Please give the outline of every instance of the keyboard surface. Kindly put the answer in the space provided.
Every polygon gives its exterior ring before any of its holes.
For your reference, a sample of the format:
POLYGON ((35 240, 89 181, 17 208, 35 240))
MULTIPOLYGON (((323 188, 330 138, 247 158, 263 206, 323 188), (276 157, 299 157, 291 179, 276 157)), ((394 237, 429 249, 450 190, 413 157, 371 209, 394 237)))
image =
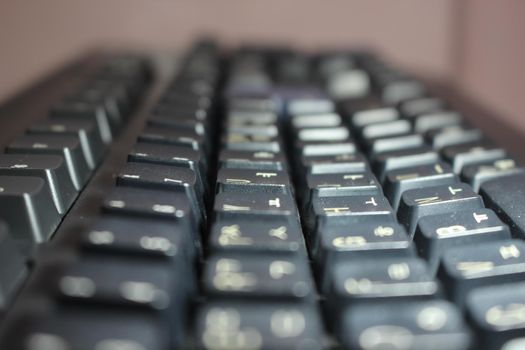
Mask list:
POLYGON ((210 40, 195 43, 181 58, 163 54, 95 53, 70 64, 0 107, 0 284, 0 350, 338 349, 387 350, 525 350, 525 178, 523 136, 461 97, 452 87, 415 77, 370 52, 345 50, 306 53, 288 48, 249 46, 226 50, 210 40))

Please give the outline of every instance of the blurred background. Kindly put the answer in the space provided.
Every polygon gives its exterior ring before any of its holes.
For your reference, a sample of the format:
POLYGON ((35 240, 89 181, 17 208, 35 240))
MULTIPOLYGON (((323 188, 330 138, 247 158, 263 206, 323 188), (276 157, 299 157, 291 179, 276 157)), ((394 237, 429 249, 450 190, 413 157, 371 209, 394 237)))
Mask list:
POLYGON ((99 47, 133 47, 149 49, 183 49, 197 36, 203 33, 212 33, 228 45, 253 40, 269 42, 289 43, 300 48, 310 49, 339 46, 364 46, 376 49, 392 61, 412 71, 451 81, 488 108, 501 115, 525 131, 525 39, 525 1, 519 0, 365 0, 359 1, 341 0, 62 0, 16 1, 0 0, 0 100, 4 100, 9 96, 65 62, 92 48, 99 47))

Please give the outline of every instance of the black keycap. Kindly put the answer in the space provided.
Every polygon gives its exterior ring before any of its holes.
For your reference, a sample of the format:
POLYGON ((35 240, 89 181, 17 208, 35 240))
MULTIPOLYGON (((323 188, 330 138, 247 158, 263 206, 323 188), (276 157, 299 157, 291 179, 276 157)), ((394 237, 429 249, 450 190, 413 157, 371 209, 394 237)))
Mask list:
POLYGON ((471 185, 475 191, 479 191, 481 185, 487 181, 511 175, 524 174, 525 169, 519 165, 518 165, 516 161, 510 158, 505 158, 480 164, 470 165, 464 166, 461 175, 463 180, 471 185))
POLYGON ((97 130, 94 122, 84 120, 62 119, 54 119, 52 120, 46 120, 35 123, 28 129, 28 133, 35 134, 62 135, 68 135, 78 137, 83 152, 89 167, 93 169, 97 166, 105 152, 105 146, 97 130))
POLYGON ((435 97, 421 97, 401 102, 398 107, 403 116, 409 119, 413 119, 421 115, 443 110, 446 108, 446 103, 442 99, 435 97))
POLYGON ((368 142, 369 154, 373 157, 377 157, 380 153, 396 151, 420 147, 424 145, 424 140, 422 136, 418 134, 405 134, 405 135, 373 139, 368 142))
POLYGON ((185 194, 162 191, 150 189, 115 187, 109 194, 103 202, 103 209, 107 212, 127 215, 135 217, 150 217, 163 218, 180 221, 184 229, 193 230, 198 227, 197 214, 192 212, 191 207, 191 203, 185 194))
POLYGON ((426 137, 427 139, 434 149, 440 150, 448 146, 459 145, 479 141, 481 140, 483 136, 481 130, 466 127, 458 126, 451 126, 436 130, 431 130, 426 133, 426 137))
POLYGON ((187 130, 201 136, 205 135, 207 131, 206 124, 201 121, 195 119, 190 116, 185 118, 169 116, 165 115, 154 115, 149 117, 147 121, 148 125, 155 126, 165 126, 170 128, 174 128, 183 130, 187 130))
POLYGON ((43 179, 36 177, 0 176, 0 211, 1 219, 7 223, 10 231, 10 235, 17 241, 21 241, 22 249, 25 255, 29 254, 29 249, 36 243, 40 243, 45 241, 52 235, 60 220, 60 216, 55 206, 49 188, 43 179))
POLYGON ((480 288, 473 290, 467 299, 466 306, 475 331, 479 338, 479 349, 486 350, 492 349, 513 350, 518 350, 523 348, 523 335, 525 331, 525 324, 523 319, 525 312, 525 283, 515 283, 498 286, 480 288))
POLYGON ((72 204, 78 193, 74 186, 64 160, 61 156, 49 155, 27 155, 5 154, 0 156, 0 175, 11 176, 25 176, 38 177, 45 181, 53 198, 56 208, 60 214, 64 214, 72 204))
POLYGON ((368 163, 365 157, 360 153, 344 153, 339 155, 303 156, 301 158, 301 165, 305 171, 310 174, 350 173, 366 172, 369 168, 368 163))
POLYGON ((391 122, 379 123, 375 123, 364 127, 361 131, 361 136, 364 140, 368 140, 387 137, 392 136, 408 134, 412 131, 412 127, 409 121, 405 120, 396 120, 391 122))
POLYGON ((299 300, 311 300, 315 293, 308 262, 303 256, 264 255, 232 254, 217 254, 209 258, 205 266, 203 280, 205 293, 210 297, 235 298, 269 298, 299 300))
POLYGON ((312 235, 313 242, 319 232, 329 225, 344 225, 368 222, 377 222, 377 220, 393 220, 394 213, 386 198, 381 195, 373 195, 371 196, 357 196, 335 197, 322 197, 312 201, 309 214, 304 218, 310 230, 309 234, 312 235))
POLYGON ((386 222, 377 221, 379 222, 357 224, 350 228, 347 226, 329 226, 319 234, 318 244, 312 244, 310 248, 319 273, 321 288, 325 289, 329 282, 329 278, 336 265, 340 262, 351 261, 357 264, 364 259, 372 260, 373 259, 387 258, 410 257, 415 256, 415 250, 409 239, 404 227, 394 222, 384 221, 386 222))
POLYGON ((264 220, 248 220, 236 219, 234 220, 222 220, 214 224, 211 228, 209 240, 209 249, 213 252, 223 252, 242 253, 246 252, 276 254, 306 254, 304 238, 300 229, 295 225, 291 225, 285 220, 274 219, 270 221, 264 220))
POLYGON ((107 349, 124 348, 141 350, 146 349, 166 349, 170 347, 170 329, 161 323, 161 319, 145 313, 92 307, 90 308, 64 308, 57 310, 50 310, 46 313, 40 311, 38 315, 26 313, 10 325, 9 335, 3 340, 9 349, 52 349, 56 350, 69 349, 107 349))
POLYGON ((308 174, 306 178, 306 191, 303 195, 303 201, 306 207, 312 201, 320 197, 334 197, 341 196, 364 195, 380 195, 382 191, 380 186, 372 173, 367 172, 357 173, 315 174, 308 174))
POLYGON ((449 248, 462 245, 467 246, 471 244, 480 242, 510 239, 510 232, 507 225, 503 224, 493 211, 488 209, 478 209, 474 210, 463 210, 451 213, 426 216, 419 220, 414 240, 421 256, 426 259, 430 267, 430 271, 433 273, 437 270, 441 256, 449 248))
POLYGON ((294 199, 288 194, 268 194, 262 193, 249 196, 238 193, 218 193, 215 198, 214 209, 217 220, 228 218, 237 219, 255 217, 271 219, 282 218, 288 220, 289 222, 297 224, 298 220, 297 210, 294 199))
POLYGON ((418 166, 423 165, 436 164, 439 160, 438 154, 427 146, 399 151, 386 152, 378 155, 373 162, 373 169, 381 183, 383 183, 386 177, 386 173, 391 170, 418 166))
POLYGON ((206 166, 205 161, 200 152, 189 148, 180 146, 138 142, 133 147, 128 156, 128 161, 171 165, 190 168, 197 174, 202 187, 206 187, 206 166))
POLYGON ((452 164, 452 167, 455 173, 461 173, 464 166, 502 159, 506 156, 506 152, 502 149, 491 145, 485 142, 479 142, 462 145, 444 147, 441 152, 445 160, 452 164))
POLYGON ((338 330, 338 337, 345 348, 358 350, 379 349, 430 350, 440 349, 455 350, 466 350, 471 348, 471 334, 464 321, 461 314, 454 305, 444 301, 417 301, 382 305, 366 305, 350 307, 345 310, 341 325, 338 330))
POLYGON ((401 196, 406 190, 415 189, 440 185, 451 185, 459 181, 449 165, 443 162, 436 162, 435 164, 423 165, 417 167, 405 168, 388 171, 386 174, 384 186, 385 195, 389 200, 395 210, 397 210, 401 196))
POLYGON ((513 236, 523 238, 525 234, 525 217, 522 210, 523 196, 525 196, 525 175, 515 175, 492 180, 485 183, 481 186, 480 192, 485 202, 487 207, 492 208, 510 228, 513 236))
MULTIPOLYGON (((91 256, 93 257, 83 257, 76 261, 67 263, 63 266, 58 267, 54 265, 48 267, 59 271, 55 280, 47 274, 35 278, 46 278, 46 283, 50 284, 53 293, 60 298, 80 303, 86 303, 103 305, 124 306, 131 308, 157 310, 168 310, 185 302, 186 293, 194 288, 194 283, 191 275, 181 279, 181 273, 185 273, 187 267, 181 264, 173 265, 168 265, 161 262, 111 257, 91 256)), ((43 275, 47 270, 42 269, 43 275)))
POLYGON ((0 221, 0 310, 5 309, 11 302, 17 290, 27 275, 27 269, 24 258, 19 251, 15 240, 10 236, 7 225, 2 221, 0 221))
POLYGON ((418 133, 424 133, 430 130, 441 129, 447 127, 460 125, 462 123, 462 119, 461 115, 457 112, 453 111, 437 111, 427 114, 423 114, 419 116, 413 121, 414 125, 414 131, 418 133))
POLYGON ((281 147, 280 142, 276 139, 271 139, 267 141, 261 141, 253 140, 253 138, 248 138, 244 136, 240 137, 234 136, 239 134, 234 134, 226 138, 224 144, 224 149, 227 150, 237 151, 260 152, 266 152, 277 153, 281 151, 281 147))
POLYGON ((440 287, 428 271, 426 263, 422 260, 415 258, 388 258, 377 260, 379 259, 340 262, 335 265, 333 270, 329 272, 329 282, 326 286, 325 292, 329 301, 329 308, 334 312, 340 311, 341 306, 347 304, 356 304, 366 302, 371 302, 375 303, 387 301, 398 301, 402 299, 412 301, 417 298, 421 299, 432 298, 440 294, 440 287))
POLYGON ((325 127, 336 127, 342 124, 342 120, 340 115, 336 113, 327 113, 325 114, 301 115, 296 115, 291 118, 291 125, 296 129, 310 128, 325 127))
POLYGON ((219 154, 219 164, 221 168, 238 169, 247 169, 270 170, 282 170, 286 169, 286 159, 283 153, 279 152, 275 153, 262 151, 245 151, 221 150, 219 154))
POLYGON ((89 251, 130 256, 143 256, 162 259, 175 260, 182 255, 190 263, 197 253, 199 238, 195 232, 189 232, 175 224, 162 221, 106 215, 97 219, 83 235, 81 244, 89 251))
POLYGON ((334 142, 340 141, 338 142, 346 141, 350 140, 350 135, 349 130, 345 127, 322 127, 318 128, 310 128, 298 130, 296 136, 298 140, 305 142, 327 141, 334 142))
POLYGON ((522 281, 525 276, 525 242, 518 240, 507 240, 501 241, 478 243, 467 246, 462 246, 449 249, 443 255, 442 264, 438 273, 440 278, 447 287, 447 293, 450 299, 462 307, 471 290, 484 286, 497 285, 522 281))
POLYGON ((255 126, 247 125, 249 126, 243 125, 227 125, 225 130, 227 134, 232 133, 232 134, 249 135, 254 135, 252 136, 258 135, 270 137, 276 137, 280 134, 276 125, 269 125, 261 125, 255 126))
POLYGON ((81 147, 78 137, 65 135, 37 135, 27 134, 18 138, 7 147, 6 152, 20 154, 46 154, 62 156, 65 161, 71 178, 76 190, 80 191, 87 181, 91 173, 90 169, 81 147))
POLYGON ((204 138, 192 131, 158 126, 146 126, 142 132, 138 137, 139 141, 174 145, 187 147, 196 150, 206 151, 204 148, 204 138))
POLYGON ((468 185, 461 183, 450 185, 443 185, 405 191, 401 198, 398 213, 399 222, 404 225, 412 238, 414 235, 418 221, 424 216, 448 213, 453 213, 460 210, 475 209, 479 209, 483 208, 483 201, 468 185))
POLYGON ((226 118, 228 125, 266 125, 275 124, 277 121, 277 115, 272 111, 268 111, 246 110, 239 109, 237 110, 233 109, 228 112, 226 118))
POLYGON ((296 147, 302 156, 307 157, 330 156, 334 156, 347 154, 351 154, 356 152, 356 145, 351 141, 334 142, 324 141, 314 141, 306 142, 298 141, 296 143, 296 147))
POLYGON ((204 217, 204 189, 199 186, 195 172, 190 169, 166 165, 137 163, 130 162, 125 164, 117 176, 117 185, 124 186, 148 188, 185 193, 191 204, 194 212, 204 217))
POLYGON ((360 129, 369 125, 376 124, 391 122, 397 120, 399 117, 398 111, 395 108, 386 106, 382 107, 378 106, 377 108, 364 109, 356 111, 352 114, 350 121, 351 125, 356 129, 360 129))
POLYGON ((253 193, 282 194, 291 192, 291 187, 288 175, 286 172, 282 171, 254 170, 248 169, 231 169, 223 168, 218 170, 216 187, 218 192, 232 192, 248 194, 253 193))
POLYGON ((323 339, 323 326, 317 309, 312 305, 308 304, 279 302, 255 303, 210 302, 202 306, 198 312, 195 330, 200 349, 214 350, 219 349, 282 349, 299 350, 304 349, 319 350, 324 348, 323 339))
POLYGON ((98 131, 103 142, 107 144, 111 142, 114 135, 112 135, 108 114, 103 105, 90 103, 79 101, 71 102, 73 101, 65 101, 52 108, 50 115, 52 119, 56 118, 61 119, 76 119, 92 121, 96 123, 98 131))

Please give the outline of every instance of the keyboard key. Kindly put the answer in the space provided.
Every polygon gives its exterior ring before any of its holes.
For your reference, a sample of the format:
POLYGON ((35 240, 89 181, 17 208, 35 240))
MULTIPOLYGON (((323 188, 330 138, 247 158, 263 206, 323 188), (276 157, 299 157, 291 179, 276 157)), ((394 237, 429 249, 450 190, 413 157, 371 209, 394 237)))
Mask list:
POLYGON ((477 209, 475 210, 463 210, 451 213, 426 216, 419 220, 414 240, 420 254, 429 264, 431 272, 436 272, 442 255, 447 249, 457 246, 468 246, 474 243, 510 239, 510 232, 507 226, 501 222, 492 210, 486 209, 477 209))
POLYGON ((482 140, 482 134, 480 130, 461 126, 450 126, 442 129, 431 130, 426 133, 426 137, 427 139, 434 149, 440 150, 448 146, 466 144, 482 140))
POLYGON ((209 258, 205 266, 203 279, 204 289, 209 297, 236 298, 243 300, 250 298, 273 298, 283 300, 307 300, 313 298, 315 291, 311 277, 308 262, 304 257, 264 255, 217 254, 209 258))
POLYGON ((211 228, 209 242, 209 248, 213 253, 218 252, 244 253, 246 252, 276 254, 306 254, 304 238, 301 230, 295 225, 291 225, 285 220, 274 219, 270 221, 266 220, 253 220, 231 219, 222 221, 213 224, 211 228))
POLYGON ((384 186, 385 195, 389 200, 395 210, 397 210, 402 194, 406 191, 412 189, 419 189, 425 187, 429 187, 441 185, 451 185, 459 181, 448 164, 441 162, 436 162, 438 163, 427 165, 422 165, 417 167, 405 168, 388 171, 386 174, 384 186))
POLYGON ((90 307, 81 309, 76 308, 50 310, 46 313, 40 312, 36 315, 24 314, 11 324, 10 331, 6 341, 10 349, 24 349, 37 350, 52 349, 56 350, 69 349, 109 349, 113 348, 144 349, 165 349, 170 347, 169 335, 175 327, 170 329, 161 323, 160 319, 144 313, 90 307))
POLYGON ((421 115, 417 117, 414 121, 414 131, 418 133, 424 133, 430 130, 441 129, 447 127, 460 125, 462 121, 461 115, 454 111, 438 111, 430 113, 421 115))
POLYGON ((113 138, 109 118, 106 110, 105 110, 103 105, 90 103, 79 101, 65 101, 53 107, 50 113, 50 118, 67 119, 76 119, 92 121, 96 123, 98 131, 103 142, 109 144, 113 138))
POLYGON ((387 152, 380 154, 373 160, 373 169, 381 183, 383 183, 386 177, 386 173, 391 170, 405 168, 409 168, 421 165, 431 165, 439 162, 439 155, 427 146, 416 148, 397 151, 387 152))
POLYGON ((217 179, 217 183, 216 187, 218 192, 232 192, 248 194, 253 193, 282 194, 291 192, 291 185, 287 173, 283 171, 274 171, 243 169, 231 169, 223 168, 218 170, 217 179))
POLYGON ((197 150, 205 151, 204 146, 204 140, 202 136, 188 130, 184 130, 180 129, 156 126, 146 126, 138 138, 139 141, 182 146, 197 150))
POLYGON ((274 220, 274 219, 283 218, 293 223, 298 223, 298 215, 294 199, 290 195, 276 194, 270 194, 262 193, 249 196, 239 193, 218 193, 215 198, 214 208, 216 219, 221 220, 224 218, 238 219, 254 217, 263 218, 274 220))
POLYGON ((297 139, 304 142, 317 141, 328 141, 332 142, 349 140, 350 136, 349 130, 345 127, 332 127, 330 128, 322 127, 320 128, 310 128, 299 130, 297 134, 297 139))
POLYGON ((479 191, 481 185, 485 182, 490 180, 512 175, 523 174, 525 169, 517 164, 513 159, 505 158, 484 163, 472 165, 468 165, 464 167, 461 173, 461 176, 463 180, 471 185, 475 191, 479 191))
POLYGON ((444 253, 439 273, 439 277, 447 287, 447 293, 450 299, 454 301, 458 305, 462 306, 471 291, 478 287, 503 284, 522 281, 525 275, 525 242, 518 240, 507 240, 503 241, 478 243, 466 246, 451 248, 444 253))
POLYGON ((424 145, 424 140, 422 136, 418 134, 405 134, 405 135, 389 137, 382 138, 372 139, 368 142, 368 147, 371 157, 377 157, 378 154, 382 153, 402 150, 420 147, 424 145))
POLYGON ((337 155, 304 156, 301 157, 301 164, 305 171, 310 174, 315 174, 346 173, 357 173, 369 170, 368 162, 361 153, 345 153, 337 155))
POLYGON ((114 255, 146 257, 171 260, 175 260, 182 255, 187 259, 187 263, 190 264, 200 248, 200 241, 198 235, 171 223, 155 220, 104 215, 96 220, 84 234, 81 243, 86 250, 114 255))
POLYGON ((434 280, 428 270, 425 262, 416 258, 387 258, 380 260, 374 259, 337 263, 330 273, 328 288, 323 291, 327 296, 330 310, 336 314, 341 310, 341 306, 366 302, 376 303, 388 301, 395 302, 402 300, 413 301, 417 299, 428 299, 436 297, 441 292, 438 282, 434 280))
POLYGON ((121 214, 136 217, 143 217, 162 218, 179 221, 184 229, 193 230, 197 229, 199 226, 196 215, 191 209, 191 203, 185 194, 174 193, 150 189, 115 187, 109 194, 103 202, 103 211, 110 213, 121 214))
POLYGON ((199 309, 195 329, 200 348, 209 350, 222 349, 284 349, 297 350, 304 349, 319 350, 324 348, 323 341, 323 328, 319 313, 313 305, 281 302, 255 303, 210 302, 204 305, 199 309))
POLYGON ((522 214, 521 205, 522 199, 525 192, 524 182, 525 180, 525 175, 515 175, 489 181, 483 184, 480 191, 488 207, 494 210, 511 229, 513 236, 522 238, 525 234, 525 219, 522 214))
POLYGON ((371 196, 357 196, 335 197, 322 197, 312 201, 310 212, 304 219, 307 219, 306 223, 310 229, 310 234, 315 235, 329 225, 343 225, 367 222, 375 222, 378 220, 394 220, 394 213, 386 198, 381 195, 373 195, 371 196))
POLYGON ((490 349, 517 350, 523 347, 523 335, 525 331, 525 324, 523 320, 523 315, 525 312, 525 283, 504 284, 505 285, 480 288, 473 290, 467 299, 467 309, 477 335, 479 336, 480 349, 490 349))
POLYGON ((350 196, 355 195, 378 195, 382 193, 381 188, 373 174, 368 171, 363 173, 351 173, 347 174, 343 173, 329 174, 308 174, 306 180, 306 191, 303 195, 303 201, 306 208, 312 201, 322 197, 350 196))
POLYGON ((347 226, 329 226, 319 234, 319 242, 310 245, 311 255, 316 263, 319 274, 321 289, 326 290, 330 275, 338 263, 351 261, 357 264, 365 259, 396 258, 411 257, 415 256, 415 250, 405 231, 404 227, 394 222, 388 221, 380 221, 372 223, 362 223, 354 225, 350 230, 347 226))
POLYGON ((329 156, 343 155, 356 152, 356 146, 352 141, 346 142, 300 142, 296 144, 296 146, 304 157, 329 156))
POLYGON ((53 198, 56 208, 60 214, 64 214, 72 204, 78 193, 73 184, 64 160, 61 156, 47 155, 25 155, 5 154, 0 156, 0 175, 13 176, 27 176, 38 177, 45 181, 53 198))
POLYGON ((7 225, 2 221, 0 221, 0 310, 5 310, 10 304, 18 289, 27 275, 27 269, 24 258, 19 251, 15 240, 10 236, 7 225))
POLYGON ((421 97, 401 102, 398 107, 403 116, 409 119, 413 119, 417 117, 422 115, 444 110, 446 107, 446 103, 442 99, 435 97, 421 97))
POLYGON ((190 169, 157 164, 131 163, 125 165, 117 176, 117 186, 123 186, 149 188, 184 193, 187 197, 192 206, 193 212, 205 218, 204 205, 204 189, 200 187, 194 171, 190 169))
POLYGON ((361 137, 366 140, 381 138, 385 137, 402 135, 410 133, 412 131, 412 127, 409 121, 405 120, 396 120, 391 122, 379 123, 375 123, 364 127, 361 131, 361 137))
POLYGON ((335 113, 328 113, 324 114, 302 115, 296 115, 291 118, 291 122, 292 126, 296 129, 309 128, 332 127, 336 127, 342 124, 342 121, 340 115, 335 113))
POLYGON ((27 134, 18 138, 7 147, 6 152, 16 154, 45 154, 62 156, 66 163, 67 168, 76 190, 80 191, 87 181, 91 173, 90 169, 81 147, 78 137, 65 135, 43 135, 27 134))
POLYGON ((351 121, 351 125, 359 129, 369 125, 376 124, 391 122, 396 120, 400 117, 396 109, 392 107, 382 107, 378 106, 377 108, 365 109, 360 110, 356 111, 352 114, 351 121))
POLYGON ((284 154, 280 152, 273 152, 257 151, 253 152, 247 151, 221 150, 219 154, 219 163, 221 168, 236 169, 247 169, 270 170, 282 170, 286 169, 286 160, 284 154))
MULTIPOLYGON (((157 310, 168 310, 175 306, 180 307, 180 303, 186 302, 186 293, 194 288, 194 283, 190 275, 186 274, 184 279, 180 278, 180 273, 187 273, 188 267, 181 264, 173 265, 166 265, 161 262, 103 256, 105 257, 81 257, 78 261, 64 263, 63 266, 50 265, 49 268, 59 272, 55 281, 47 276, 46 284, 50 285, 52 291, 58 297, 77 303, 84 303, 113 306, 125 306, 129 308, 157 310)), ((34 278, 44 278, 45 271, 41 270, 43 275, 34 278)))
POLYGON ((360 305, 349 307, 345 310, 341 325, 338 330, 338 337, 345 348, 365 350, 378 349, 429 350, 439 349, 456 350, 467 350, 471 348, 471 334, 464 322, 461 314, 454 305, 444 301, 417 301, 382 305, 360 305))
POLYGON ((497 160, 503 158, 507 155, 504 150, 483 142, 477 142, 479 143, 474 143, 462 145, 446 147, 442 149, 442 154, 445 160, 452 164, 452 167, 455 173, 460 174, 464 166, 474 164, 497 160))
POLYGON ((41 178, 24 176, 0 176, 0 211, 1 219, 5 221, 9 226, 10 234, 13 238, 21 243, 21 248, 24 255, 29 255, 32 248, 35 244, 47 241, 58 225, 60 220, 60 216, 53 201, 49 188, 41 178))
POLYGON ((140 162, 170 165, 192 169, 196 174, 201 184, 200 186, 204 188, 206 187, 206 167, 205 160, 199 152, 186 147, 171 145, 167 145, 151 143, 144 143, 138 142, 133 147, 128 156, 128 161, 133 162, 140 162))
POLYGON ((448 213, 453 213, 460 210, 475 209, 479 209, 483 208, 483 201, 468 185, 461 183, 457 183, 449 186, 445 185, 409 190, 402 195, 398 211, 398 216, 399 222, 405 226, 411 237, 413 237, 419 220, 424 216, 448 213))
POLYGON ((35 123, 28 129, 29 134, 63 135, 75 136, 79 139, 84 156, 90 169, 95 169, 105 153, 105 146, 97 130, 94 122, 85 120, 65 119, 54 119, 52 120, 46 120, 35 123))

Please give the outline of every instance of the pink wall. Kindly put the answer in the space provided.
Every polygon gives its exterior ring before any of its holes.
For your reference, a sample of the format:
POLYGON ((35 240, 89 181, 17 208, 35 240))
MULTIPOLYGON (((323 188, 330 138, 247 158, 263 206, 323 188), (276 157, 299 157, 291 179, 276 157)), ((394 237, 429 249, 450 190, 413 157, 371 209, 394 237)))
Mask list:
POLYGON ((463 35, 462 40, 463 46, 460 59, 456 67, 456 82, 470 94, 525 131, 525 1, 519 0, 469 0, 465 2, 463 35))
POLYGON ((0 1, 0 101, 82 50, 102 45, 138 46, 148 48, 181 48, 202 32, 211 32, 230 44, 251 39, 284 41, 309 48, 321 46, 368 44, 381 50, 391 59, 413 70, 422 70, 443 78, 451 78, 470 93, 525 129, 524 111, 525 71, 522 66, 525 61, 525 0, 446 0, 432 1, 410 0, 169 0, 61 0, 13 1, 0 1))

